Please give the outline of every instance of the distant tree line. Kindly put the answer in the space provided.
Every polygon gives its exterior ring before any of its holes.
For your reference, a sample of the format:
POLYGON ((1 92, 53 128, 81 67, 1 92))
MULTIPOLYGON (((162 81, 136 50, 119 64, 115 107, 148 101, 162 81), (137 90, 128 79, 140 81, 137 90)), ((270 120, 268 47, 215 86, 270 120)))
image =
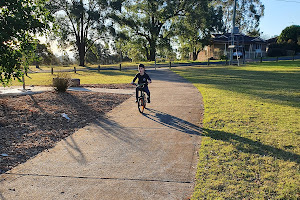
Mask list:
MULTIPOLYGON (((171 0, 50 0, 8 0, 0 2, 0 51, 0 70, 1 75, 0 82, 7 83, 13 77, 19 78, 28 68, 28 64, 58 64, 71 61, 66 53, 61 60, 56 58, 47 45, 37 44, 32 36, 43 34, 47 35, 49 39, 57 41, 61 49, 72 48, 79 66, 83 66, 87 63, 97 63, 102 64, 127 60, 138 61, 143 60, 152 61, 157 58, 166 59, 175 59, 179 55, 181 59, 188 58, 191 53, 194 60, 200 51, 210 42, 210 35, 217 32, 222 33, 230 30, 234 0, 171 0)), ((255 35, 259 35, 258 27, 261 15, 263 17, 264 7, 260 0, 245 1, 237 0, 237 24, 244 33, 255 35)))

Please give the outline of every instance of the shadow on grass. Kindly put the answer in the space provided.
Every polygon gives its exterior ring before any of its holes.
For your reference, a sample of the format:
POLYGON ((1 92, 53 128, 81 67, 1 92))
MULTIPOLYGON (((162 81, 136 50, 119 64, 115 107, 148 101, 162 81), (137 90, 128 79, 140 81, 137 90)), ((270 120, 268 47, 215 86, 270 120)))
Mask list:
POLYGON ((263 142, 256 141, 227 132, 208 129, 202 128, 201 127, 179 118, 157 110, 148 108, 149 114, 144 114, 144 116, 156 122, 169 128, 189 134, 206 136, 211 138, 215 140, 219 140, 233 144, 236 148, 236 149, 245 153, 256 154, 263 156, 270 156, 287 161, 291 161, 295 162, 299 164, 300 162, 300 155, 290 152, 268 145, 261 143, 263 142))
POLYGON ((300 70, 291 71, 287 72, 273 71, 253 71, 256 69, 250 70, 243 70, 242 66, 241 68, 222 67, 212 67, 208 68, 194 68, 186 70, 178 71, 191 82, 195 84, 204 84, 211 85, 219 89, 227 91, 231 91, 246 94, 253 96, 259 97, 265 100, 274 102, 281 105, 287 105, 295 107, 300 107, 300 96, 296 94, 300 89, 300 70))
POLYGON ((269 145, 264 144, 258 141, 256 141, 243 137, 230 133, 222 131, 207 129, 203 128, 203 135, 209 137, 213 139, 231 143, 235 146, 237 150, 244 152, 244 153, 257 154, 264 156, 271 156, 282 160, 295 162, 299 164, 300 162, 300 155, 280 149, 269 145))

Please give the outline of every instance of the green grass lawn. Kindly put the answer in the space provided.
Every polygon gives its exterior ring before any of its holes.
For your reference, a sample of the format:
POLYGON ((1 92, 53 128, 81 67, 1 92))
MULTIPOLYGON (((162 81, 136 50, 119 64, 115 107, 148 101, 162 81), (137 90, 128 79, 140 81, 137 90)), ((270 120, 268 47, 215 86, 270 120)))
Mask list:
MULTIPOLYGON (((81 84, 111 84, 126 83, 130 83, 137 72, 137 70, 128 70, 124 71, 110 70, 106 70, 99 73, 96 71, 79 71, 75 74, 74 72, 68 72, 67 74, 72 78, 79 78, 81 84)), ((28 85, 50 85, 52 84, 52 80, 57 74, 58 73, 54 73, 54 75, 51 75, 51 73, 35 73, 31 74, 27 74, 30 76, 28 77, 25 76, 25 84, 28 85)), ((22 83, 17 81, 13 81, 11 86, 15 86, 22 85, 22 83)))
POLYGON ((200 67, 174 69, 172 70, 184 77, 195 85, 203 96, 205 109, 203 125, 203 138, 199 154, 199 160, 196 178, 196 185, 192 199, 300 199, 300 68, 300 61, 282 61, 278 62, 268 62, 238 67, 234 66, 222 66, 200 67))

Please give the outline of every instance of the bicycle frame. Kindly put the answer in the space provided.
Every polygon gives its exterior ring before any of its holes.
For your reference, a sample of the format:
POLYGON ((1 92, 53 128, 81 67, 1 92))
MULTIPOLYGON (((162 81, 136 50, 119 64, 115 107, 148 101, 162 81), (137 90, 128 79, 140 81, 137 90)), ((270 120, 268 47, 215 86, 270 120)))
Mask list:
POLYGON ((140 95, 138 95, 138 109, 140 113, 143 113, 145 108, 146 108, 146 104, 145 91, 144 93, 143 88, 145 84, 140 84, 142 85, 138 85, 137 88, 139 89, 138 93, 139 91, 140 95))

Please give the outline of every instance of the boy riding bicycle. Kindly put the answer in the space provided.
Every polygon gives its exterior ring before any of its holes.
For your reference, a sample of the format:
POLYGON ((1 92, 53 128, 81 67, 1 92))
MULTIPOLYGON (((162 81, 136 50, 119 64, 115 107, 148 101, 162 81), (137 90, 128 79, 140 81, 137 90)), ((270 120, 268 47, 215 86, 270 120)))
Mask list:
POLYGON ((138 99, 138 92, 139 90, 143 90, 145 93, 146 91, 148 103, 150 103, 150 92, 148 87, 148 83, 150 83, 152 82, 148 74, 146 73, 145 72, 145 66, 142 64, 140 64, 138 68, 139 72, 139 73, 136 74, 132 82, 131 83, 131 84, 135 84, 134 83, 138 77, 138 84, 145 84, 143 88, 138 88, 137 86, 136 91, 136 103, 138 99))

